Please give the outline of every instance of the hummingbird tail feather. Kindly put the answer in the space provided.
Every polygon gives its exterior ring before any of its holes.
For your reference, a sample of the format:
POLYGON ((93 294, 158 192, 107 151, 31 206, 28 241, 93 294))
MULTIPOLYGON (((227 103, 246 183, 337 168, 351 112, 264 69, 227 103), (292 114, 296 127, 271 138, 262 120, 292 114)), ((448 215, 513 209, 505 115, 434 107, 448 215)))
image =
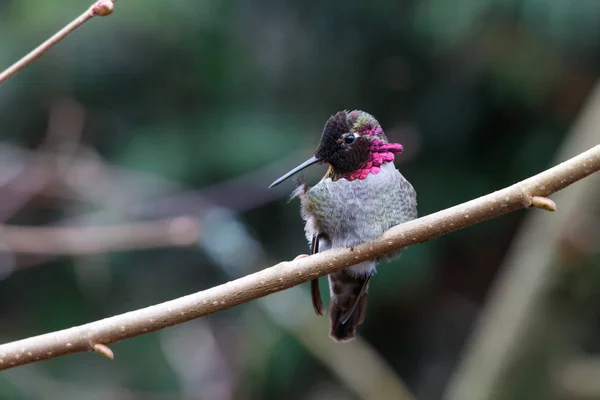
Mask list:
POLYGON ((357 326, 361 324, 365 319, 367 306, 367 294, 365 293, 358 301, 358 305, 352 314, 351 313, 344 324, 341 309, 333 305, 330 310, 331 326, 330 336, 336 341, 345 342, 354 339, 357 326))
POLYGON ((331 325, 330 336, 336 341, 347 341, 354 338, 357 326, 364 322, 366 314, 368 293, 367 293, 369 281, 371 276, 352 276, 346 270, 329 275, 331 291, 330 312, 330 321, 331 325))

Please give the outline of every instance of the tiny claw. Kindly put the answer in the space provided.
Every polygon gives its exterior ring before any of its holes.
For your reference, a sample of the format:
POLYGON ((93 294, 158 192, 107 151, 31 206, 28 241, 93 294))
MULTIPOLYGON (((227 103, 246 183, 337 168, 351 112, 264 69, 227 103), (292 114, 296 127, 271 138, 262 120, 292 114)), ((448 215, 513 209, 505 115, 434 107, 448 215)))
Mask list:
POLYGON ((113 352, 109 347, 105 345, 100 343, 95 343, 92 347, 95 352, 111 360, 114 360, 114 354, 113 352))
POLYGON ((556 205, 554 201, 546 197, 538 196, 533 196, 531 199, 531 206, 549 211, 553 212, 557 209, 556 205))

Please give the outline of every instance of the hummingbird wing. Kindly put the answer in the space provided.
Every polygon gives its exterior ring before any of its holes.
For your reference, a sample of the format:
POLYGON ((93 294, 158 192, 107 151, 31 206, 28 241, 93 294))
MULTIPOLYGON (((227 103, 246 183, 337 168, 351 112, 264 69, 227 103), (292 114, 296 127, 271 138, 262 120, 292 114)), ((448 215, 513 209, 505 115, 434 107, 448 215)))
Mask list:
MULTIPOLYGON (((311 281, 311 294, 313 306, 315 313, 320 316, 324 315, 325 311, 321 297, 318 278, 311 281)), ((307 184, 300 178, 296 181, 297 187, 290 196, 290 200, 298 196, 303 201, 306 195, 310 190, 307 184)), ((315 254, 319 252, 320 243, 321 239, 325 239, 324 235, 315 230, 312 237, 308 233, 307 237, 311 237, 311 249, 311 254, 315 254)))
MULTIPOLYGON (((316 314, 320 316, 324 315, 325 310, 323 304, 320 292, 319 283, 318 278, 311 281, 311 294, 313 306, 316 314)), ((313 236, 311 244, 311 254, 315 254, 319 252, 319 242, 322 235, 317 235, 313 236)))

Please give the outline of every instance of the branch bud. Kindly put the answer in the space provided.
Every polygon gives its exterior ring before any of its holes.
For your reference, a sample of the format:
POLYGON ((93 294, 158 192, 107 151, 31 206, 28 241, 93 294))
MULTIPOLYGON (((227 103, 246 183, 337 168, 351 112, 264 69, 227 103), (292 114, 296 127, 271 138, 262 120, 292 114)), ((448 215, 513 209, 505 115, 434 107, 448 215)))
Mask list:
POLYGON ((92 347, 95 352, 111 360, 114 360, 114 354, 112 350, 107 346, 103 344, 97 343, 92 345, 92 347))
POLYGON ((533 196, 531 199, 532 206, 538 208, 553 212, 554 211, 556 211, 556 206, 555 202, 550 199, 546 197, 538 196, 533 196))
POLYGON ((114 4, 112 0, 98 0, 92 7, 92 14, 95 16, 107 16, 111 14, 113 12, 114 8, 114 4))

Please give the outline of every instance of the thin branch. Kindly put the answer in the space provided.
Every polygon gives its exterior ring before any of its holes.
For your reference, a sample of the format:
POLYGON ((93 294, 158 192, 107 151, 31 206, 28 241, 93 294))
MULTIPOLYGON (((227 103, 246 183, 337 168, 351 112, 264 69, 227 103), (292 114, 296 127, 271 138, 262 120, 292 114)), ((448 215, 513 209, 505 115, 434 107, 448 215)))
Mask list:
POLYGON ((76 29, 95 16, 106 16, 111 14, 114 8, 114 2, 117 0, 98 0, 83 13, 29 53, 1 73, 0 74, 0 84, 7 80, 12 76, 32 62, 59 42, 76 29))
MULTIPOLYGON (((582 215, 598 197, 599 181, 600 176, 594 176, 555 197, 559 212, 551 218, 546 218, 538 213, 527 215, 505 256, 505 260, 493 285, 461 358, 448 384, 445 400, 520 398, 518 390, 524 388, 522 378, 527 380, 527 398, 548 397, 542 376, 550 376, 548 369, 553 369, 550 364, 543 366, 543 359, 562 354, 565 350, 563 341, 573 332, 572 320, 566 327, 563 319, 565 311, 557 311, 556 301, 548 302, 553 289, 562 277, 559 272, 561 245, 566 233, 577 228, 579 218, 595 220, 582 215), (532 365, 536 365, 537 377, 522 374, 532 365)), ((558 153, 557 160, 564 160, 598 143, 600 123, 600 85, 597 85, 568 137, 558 153)), ((576 290, 571 290, 567 297, 571 297, 576 290)), ((589 233, 585 235, 588 239, 594 235, 589 233)))
POLYGON ((5 225, 0 225, 0 251, 9 251, 29 254, 78 255, 129 250, 134 249, 192 245, 197 241, 199 233, 198 223, 192 217, 179 217, 165 220, 139 222, 108 226, 78 227, 36 227, 5 225))
POLYGON ((501 190, 433 214, 394 227, 372 242, 357 246, 353 249, 341 248, 333 249, 291 262, 283 262, 261 271, 209 289, 153 306, 79 326, 6 344, 0 346, 0 370, 68 354, 92 350, 94 344, 108 344, 161 329, 230 308, 340 270, 349 266, 393 252, 407 246, 423 242, 466 227, 531 205, 533 196, 545 197, 595 172, 600 170, 600 144, 561 164, 523 181, 501 190))

